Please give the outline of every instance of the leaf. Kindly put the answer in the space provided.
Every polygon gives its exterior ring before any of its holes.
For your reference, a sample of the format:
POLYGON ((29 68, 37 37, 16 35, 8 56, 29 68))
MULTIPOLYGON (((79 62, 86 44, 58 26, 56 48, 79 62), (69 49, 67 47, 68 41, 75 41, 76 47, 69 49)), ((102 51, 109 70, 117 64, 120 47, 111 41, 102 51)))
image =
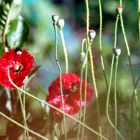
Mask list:
POLYGON ((8 47, 9 45, 11 49, 12 48, 22 47, 23 43, 28 39, 29 29, 28 25, 27 24, 23 18, 22 16, 18 16, 18 18, 17 18, 10 23, 10 26, 9 31, 7 35, 7 37, 8 47))
POLYGON ((0 6, 0 28, 2 32, 2 35, 5 36, 6 36, 9 30, 9 28, 10 22, 14 20, 19 14, 21 10, 22 6, 22 0, 5 0, 4 2, 3 0, 0 6))

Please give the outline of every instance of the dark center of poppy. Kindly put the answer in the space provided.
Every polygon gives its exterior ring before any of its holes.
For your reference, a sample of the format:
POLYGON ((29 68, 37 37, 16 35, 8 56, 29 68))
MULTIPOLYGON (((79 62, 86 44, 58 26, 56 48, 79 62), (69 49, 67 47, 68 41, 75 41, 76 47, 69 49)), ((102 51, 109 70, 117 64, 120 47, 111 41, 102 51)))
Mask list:
POLYGON ((23 69, 24 68, 22 64, 17 64, 17 62, 14 66, 13 71, 17 74, 19 74, 23 69))
POLYGON ((77 87, 78 83, 73 83, 71 87, 72 88, 66 89, 64 89, 63 92, 64 95, 68 95, 69 94, 77 91, 78 89, 78 85, 77 87))

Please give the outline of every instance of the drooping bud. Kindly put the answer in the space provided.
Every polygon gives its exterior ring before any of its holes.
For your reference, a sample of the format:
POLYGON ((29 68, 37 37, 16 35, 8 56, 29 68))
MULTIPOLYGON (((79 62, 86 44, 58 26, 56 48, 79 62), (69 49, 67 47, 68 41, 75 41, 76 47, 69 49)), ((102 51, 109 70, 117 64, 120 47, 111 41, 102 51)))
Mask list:
POLYGON ((120 55, 121 53, 121 48, 117 47, 112 49, 113 51, 113 53, 117 59, 120 55))
POLYGON ((57 23, 59 19, 59 15, 58 14, 54 14, 53 16, 52 14, 52 21, 56 24, 57 23))
POLYGON ((94 37, 95 39, 96 34, 95 30, 89 30, 88 34, 90 41, 93 41, 94 37))
POLYGON ((65 23, 64 20, 65 19, 59 19, 57 23, 58 27, 62 29, 63 28, 65 23))

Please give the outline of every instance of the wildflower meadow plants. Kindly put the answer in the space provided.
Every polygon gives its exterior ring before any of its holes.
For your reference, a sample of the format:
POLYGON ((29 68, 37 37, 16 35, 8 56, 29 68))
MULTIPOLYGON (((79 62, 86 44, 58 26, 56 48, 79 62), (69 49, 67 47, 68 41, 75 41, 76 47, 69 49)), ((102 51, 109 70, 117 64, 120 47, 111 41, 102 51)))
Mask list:
MULTIPOLYGON (((110 49, 112 53, 109 56, 109 60, 106 60, 104 56, 103 39, 103 13, 101 0, 98 0, 99 16, 99 33, 93 29, 90 28, 90 10, 89 8, 90 4, 88 0, 85 0, 86 14, 86 25, 85 38, 81 41, 80 52, 76 55, 80 58, 76 60, 76 64, 81 69, 77 72, 70 69, 71 63, 69 60, 69 54, 65 40, 65 33, 63 29, 65 28, 65 21, 62 16, 55 14, 50 15, 52 24, 53 25, 49 27, 54 29, 54 39, 53 46, 55 50, 53 54, 58 73, 54 80, 52 80, 48 86, 48 90, 46 90, 38 79, 38 75, 40 66, 34 61, 39 58, 28 48, 24 49, 24 44, 27 40, 29 35, 29 26, 24 18, 21 14, 22 0, 1 0, 0 3, 0 140, 97 140, 139 140, 140 125, 139 90, 138 85, 140 77, 136 78, 133 65, 129 43, 125 29, 123 17, 123 0, 118 1, 117 8, 117 13, 114 11, 115 18, 113 31, 114 35, 114 43, 110 49), (122 54, 121 53, 127 57, 127 70, 130 70, 129 77, 125 82, 132 78, 127 85, 127 88, 119 84, 124 78, 123 74, 119 77, 119 72, 120 62, 122 54), (128 92, 129 88, 129 98, 124 105, 122 97, 120 97, 119 92, 128 92), (119 39, 118 35, 119 32, 124 40, 124 47, 116 45, 119 39), (96 76, 98 72, 94 50, 98 51, 97 55, 98 63, 100 66, 100 77, 96 76), (98 38, 99 49, 94 47, 94 42, 98 38), (64 65, 61 63, 60 56, 60 49, 64 59, 64 65), (61 41, 61 47, 58 45, 61 41), (96 35, 99 37, 96 39, 96 35), (59 38, 60 42, 58 43, 59 38)), ((41 49, 40 45, 37 49, 41 49)), ((138 3, 140 5, 139 0, 138 3)))

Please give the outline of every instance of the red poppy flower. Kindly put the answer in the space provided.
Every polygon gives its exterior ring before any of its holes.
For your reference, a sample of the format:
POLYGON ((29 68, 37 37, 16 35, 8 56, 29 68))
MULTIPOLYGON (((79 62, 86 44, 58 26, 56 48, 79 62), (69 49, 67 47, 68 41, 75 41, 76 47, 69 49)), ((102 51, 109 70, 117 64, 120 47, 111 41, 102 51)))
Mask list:
POLYGON ((9 68, 11 78, 14 83, 18 86, 20 87, 21 86, 26 82, 27 75, 29 74, 32 69, 34 65, 34 60, 33 56, 30 55, 26 50, 16 49, 14 50, 9 50, 9 51, 4 53, 2 57, 0 59, 0 84, 4 86, 9 89, 14 89, 14 87, 10 82, 8 78, 8 70, 9 68))
MULTIPOLYGON (((66 74, 62 74, 62 86, 64 102, 64 112, 68 113, 68 114, 72 115, 76 113, 80 110, 80 78, 76 75, 72 73, 68 73, 66 74)), ((60 90, 60 77, 56 78, 49 87, 48 91, 47 102, 56 107, 60 109, 62 109, 62 100, 60 90)), ((92 99, 93 95, 93 90, 90 84, 87 83, 86 87, 87 91, 86 98, 86 103, 84 102, 85 88, 85 83, 86 82, 82 81, 82 103, 82 108, 88 104, 92 99)), ((59 116, 61 115, 61 113, 53 109, 50 110, 59 116)))

